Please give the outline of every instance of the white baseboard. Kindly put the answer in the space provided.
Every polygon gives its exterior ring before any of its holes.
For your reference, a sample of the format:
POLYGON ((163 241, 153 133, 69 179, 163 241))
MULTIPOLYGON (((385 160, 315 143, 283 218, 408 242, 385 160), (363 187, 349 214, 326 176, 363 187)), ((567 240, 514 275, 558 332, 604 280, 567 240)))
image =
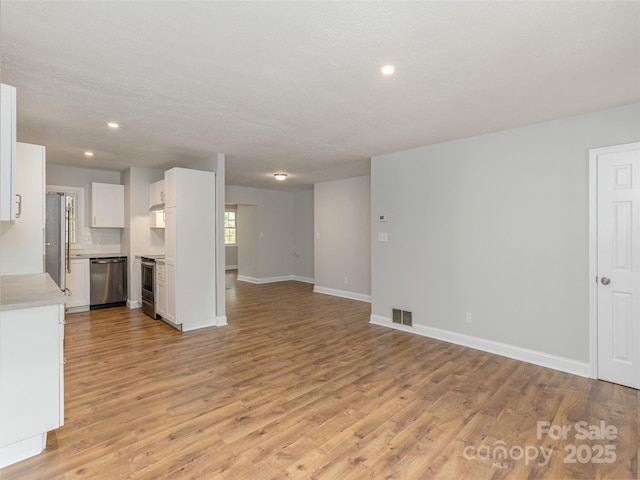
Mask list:
POLYGON ((257 279, 258 280, 258 284, 277 283, 278 282, 289 281, 293 280, 293 276, 291 275, 284 275, 286 276, 265 277, 257 279))
POLYGON ((216 325, 219 326, 224 326, 228 325, 226 315, 222 316, 217 316, 216 319, 216 325))
POLYGON ((45 432, 11 444, 1 447, 0 448, 0 469, 34 456, 40 454, 46 447, 47 432, 45 432))
POLYGON ((292 280, 301 282, 305 283, 314 284, 315 281, 314 278, 298 276, 294 275, 292 276, 292 280))
POLYGON ((184 323, 181 324, 181 331, 185 332, 194 330, 208 327, 217 326, 217 317, 211 317, 213 318, 208 318, 192 322, 184 323))
POLYGON ((238 265, 226 265, 225 270, 236 270, 238 269, 238 265))
POLYGON ((264 284, 281 282, 286 281, 298 281, 308 283, 314 283, 314 279, 309 278, 305 277, 300 277, 292 275, 259 278, 242 275, 238 275, 237 280, 249 283, 258 284, 264 284))
POLYGON ((69 314, 74 313, 76 313, 90 311, 90 307, 91 306, 87 305, 85 306, 67 307, 65 313, 69 314))
POLYGON ((487 352, 564 372, 584 377, 590 377, 591 372, 589 363, 583 362, 525 348, 471 336, 437 328, 414 324, 410 327, 395 323, 389 318, 371 314, 370 323, 403 331, 487 352))
POLYGON ((316 285, 313 289, 314 293, 319 293, 350 299, 364 302, 371 303, 371 297, 372 296, 353 292, 334 289, 324 287, 320 287, 316 285))
POLYGON ((137 301, 127 300, 127 306, 131 309, 142 308, 142 304, 141 303, 137 301))
POLYGON ((237 277, 237 281, 240 281, 250 283, 257 284, 259 283, 257 278, 253 277, 250 277, 243 275, 238 274, 237 277))

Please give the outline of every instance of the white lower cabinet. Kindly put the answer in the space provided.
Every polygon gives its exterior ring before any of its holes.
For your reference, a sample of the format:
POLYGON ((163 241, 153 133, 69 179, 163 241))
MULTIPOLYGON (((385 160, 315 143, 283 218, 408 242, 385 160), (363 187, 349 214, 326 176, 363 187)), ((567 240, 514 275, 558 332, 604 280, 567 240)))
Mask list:
POLYGON ((69 312, 88 310, 90 307, 90 261, 87 257, 86 259, 72 259, 70 262, 71 271, 66 273, 66 287, 68 290, 68 296, 66 305, 69 312))
POLYGON ((136 301, 139 306, 142 307, 142 262, 140 256, 136 260, 136 264, 135 268, 136 272, 136 279, 137 283, 134 287, 134 291, 136 296, 136 301))
POLYGON ((166 312, 166 319, 172 322, 176 323, 176 288, 175 281, 176 283, 175 268, 175 264, 168 262, 166 264, 166 295, 167 299, 166 312))
POLYGON ((161 260, 157 260, 156 263, 156 313, 164 318, 167 318, 167 298, 166 275, 166 266, 165 262, 161 260))
POLYGON ((50 305, 4 311, 0 312, 0 468, 40 453, 45 448, 47 432, 64 424, 63 353, 64 325, 64 304, 50 305))

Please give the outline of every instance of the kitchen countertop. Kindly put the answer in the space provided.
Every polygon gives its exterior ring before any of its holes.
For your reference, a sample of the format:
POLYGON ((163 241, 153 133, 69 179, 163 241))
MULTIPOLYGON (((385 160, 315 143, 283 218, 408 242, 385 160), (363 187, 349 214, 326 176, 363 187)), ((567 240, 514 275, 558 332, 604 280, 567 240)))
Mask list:
POLYGON ((138 258, 145 258, 153 260, 164 260, 165 258, 165 254, 149 254, 147 255, 139 255, 135 257, 138 258))
POLYGON ((101 258, 124 257, 128 256, 118 253, 71 253, 71 259, 82 259, 101 258))
POLYGON ((0 311, 4 311, 36 307, 41 306, 58 304, 62 304, 66 302, 66 297, 59 287, 47 273, 39 274, 11 275, 0 276, 0 311))

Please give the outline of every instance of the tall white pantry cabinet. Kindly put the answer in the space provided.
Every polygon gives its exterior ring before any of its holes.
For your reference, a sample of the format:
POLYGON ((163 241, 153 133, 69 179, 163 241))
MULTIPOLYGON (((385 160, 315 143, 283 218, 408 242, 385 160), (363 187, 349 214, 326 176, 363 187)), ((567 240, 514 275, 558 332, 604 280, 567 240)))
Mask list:
POLYGON ((185 331, 216 325, 216 212, 215 173, 181 168, 174 168, 165 172, 165 213, 166 311, 163 318, 178 329, 185 331))

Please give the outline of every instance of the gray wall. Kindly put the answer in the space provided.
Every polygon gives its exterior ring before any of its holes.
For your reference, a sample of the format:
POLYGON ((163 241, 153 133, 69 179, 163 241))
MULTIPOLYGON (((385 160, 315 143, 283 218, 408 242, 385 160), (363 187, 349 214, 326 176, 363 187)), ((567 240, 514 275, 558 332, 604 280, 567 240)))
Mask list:
POLYGON ((372 158, 372 315, 389 318, 393 307, 412 311, 414 324, 439 328, 585 362, 589 360, 588 345, 588 149, 640 140, 640 103, 623 107, 376 157, 372 158), (388 242, 378 242, 377 232, 388 232, 388 242), (465 312, 472 312, 473 323, 465 323, 465 312), (382 224, 376 220, 379 214, 387 215, 388 221, 382 224))
POLYGON ((313 216, 313 200, 309 193, 291 192, 234 186, 227 186, 226 193, 227 203, 238 204, 239 212, 239 238, 238 257, 239 275, 250 277, 260 281, 297 275, 306 277, 314 272, 307 267, 313 260, 313 236, 308 234, 308 218, 313 216), (244 245, 248 240, 245 232, 240 231, 246 228, 247 218, 242 218, 245 214, 242 206, 256 206, 254 219, 255 225, 254 233, 257 244, 257 264, 254 268, 248 260, 253 258, 251 253, 243 252, 244 245), (252 274, 244 273, 250 270, 252 274))
POLYGON ((316 234, 315 239, 315 284, 318 291, 329 290, 337 294, 343 293, 347 296, 368 300, 371 292, 370 221, 371 210, 370 185, 370 176, 362 176, 340 180, 318 183, 314 187, 314 226, 316 234))
POLYGON ((237 268, 238 264, 238 246, 233 246, 225 245, 225 265, 227 269, 232 268, 237 268))
POLYGON ((258 217, 258 207, 251 205, 238 205, 238 229, 237 233, 238 241, 238 275, 242 277, 259 278, 259 240, 258 217))
POLYGON ((298 279, 314 282, 314 190, 305 190, 293 193, 293 275, 298 279))

